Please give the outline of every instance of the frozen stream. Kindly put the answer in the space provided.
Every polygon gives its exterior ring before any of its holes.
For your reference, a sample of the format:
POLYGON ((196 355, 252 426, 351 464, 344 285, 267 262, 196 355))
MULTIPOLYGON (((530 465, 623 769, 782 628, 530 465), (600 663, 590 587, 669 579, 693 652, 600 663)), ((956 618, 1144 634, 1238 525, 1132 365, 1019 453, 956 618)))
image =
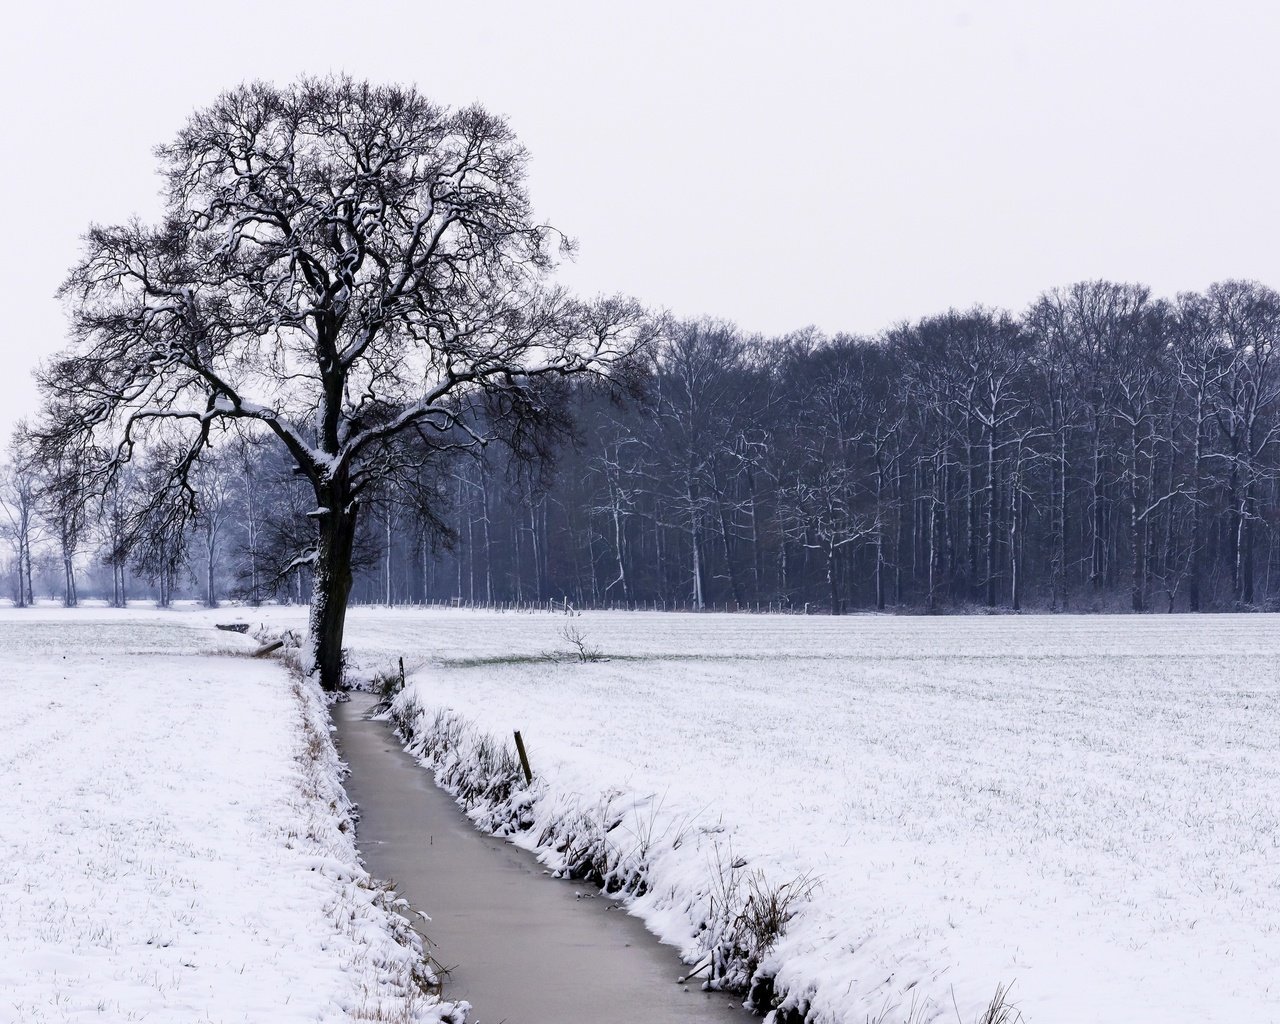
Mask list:
POLYGON ((356 692, 350 701, 332 707, 340 751, 352 770, 346 786, 361 813, 357 842, 370 872, 392 881, 414 910, 430 914, 431 922, 413 921, 430 939, 435 957, 452 971, 445 983, 445 998, 470 1000, 473 1024, 695 1024, 759 1020, 739 1008, 736 998, 675 984, 685 969, 676 955, 609 898, 579 898, 596 893, 592 886, 550 880, 532 854, 477 831, 448 794, 401 748, 388 723, 364 718, 375 699, 356 692))

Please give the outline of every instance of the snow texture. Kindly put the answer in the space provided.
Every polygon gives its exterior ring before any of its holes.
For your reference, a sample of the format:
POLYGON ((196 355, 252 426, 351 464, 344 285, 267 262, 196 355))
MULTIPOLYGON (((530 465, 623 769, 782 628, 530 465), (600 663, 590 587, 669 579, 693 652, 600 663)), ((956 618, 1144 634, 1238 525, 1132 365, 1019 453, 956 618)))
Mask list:
POLYGON ((360 609, 349 624, 353 661, 375 668, 405 654, 411 683, 395 705, 423 753, 483 827, 510 834, 556 869, 601 875, 651 927, 695 964, 717 954, 732 981, 734 930, 753 891, 801 890, 784 934, 755 974, 757 999, 777 998, 779 1020, 885 1024, 978 1021, 1001 984, 1028 1023, 1280 1021, 1280 704, 1275 619, 1268 616, 777 617, 590 612, 579 616, 360 609), (512 779, 509 739, 520 728, 537 777, 531 789, 512 779), (611 661, 578 664, 560 632, 568 622, 611 661))
POLYGON ((320 693, 290 676, 280 664, 230 656, 254 646, 247 637, 213 631, 211 613, 42 609, 0 611, 0 690, 6 711, 0 721, 0 929, 0 1021, 326 1022, 351 1021, 433 1022, 461 1019, 461 1008, 441 1004, 422 990, 428 981, 418 940, 394 911, 395 895, 373 881, 358 864, 350 812, 320 693))

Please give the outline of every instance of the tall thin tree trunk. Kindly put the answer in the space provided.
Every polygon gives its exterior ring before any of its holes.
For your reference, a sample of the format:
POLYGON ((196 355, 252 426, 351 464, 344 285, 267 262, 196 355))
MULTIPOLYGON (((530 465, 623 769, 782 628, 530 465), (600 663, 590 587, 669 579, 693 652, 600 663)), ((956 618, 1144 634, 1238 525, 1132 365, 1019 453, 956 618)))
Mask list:
POLYGON ((988 432, 987 459, 987 507, 988 513, 986 555, 986 605, 993 608, 997 602, 997 521, 996 450, 995 422, 996 411, 994 403, 991 410, 992 423, 988 432))
POLYGON ((883 513, 884 469, 881 455, 877 450, 876 459, 876 517, 874 582, 875 588, 875 602, 877 610, 883 611, 885 607, 885 567, 883 513))
POLYGON ((78 599, 76 590, 73 555, 64 543, 62 557, 64 572, 64 606, 69 608, 77 606, 78 599))
POLYGON ((736 604, 740 604, 744 601, 739 575, 735 565, 733 546, 731 540, 732 529, 730 525, 722 496, 717 487, 716 498, 720 534, 722 542, 722 549, 726 562, 727 573, 729 577, 731 593, 736 604))
POLYGON ((703 554, 701 543, 697 491, 690 480, 686 485, 686 494, 689 505, 690 527, 691 568, 693 577, 692 584, 692 595, 695 608, 701 611, 704 607, 703 554))
POLYGON ((832 615, 840 615, 842 610, 838 586, 837 557, 838 549, 834 543, 834 534, 828 543, 826 566, 826 571, 832 615))
POLYGON ((620 508, 621 500, 621 493, 615 487, 611 496, 611 514, 614 537, 614 546, 616 559, 617 577, 615 583, 620 585, 624 603, 630 601, 630 593, 627 576, 624 546, 625 542, 620 508))
POLYGON ((1202 539, 1202 516, 1201 491, 1203 484, 1203 453, 1204 437, 1203 388, 1197 395, 1191 503, 1191 547, 1188 554, 1189 562, 1189 611, 1201 612, 1202 539))
POLYGON ((1021 536, 1019 531, 1022 512, 1021 451, 1014 454, 1014 464, 1010 482, 1009 535, 1010 567, 1010 602, 1013 611, 1021 611, 1021 536))
POLYGON ((1104 539, 1106 534, 1105 525, 1105 509, 1102 476, 1101 426, 1099 413, 1095 410, 1093 417, 1092 481, 1091 500, 1092 537, 1090 581, 1095 591, 1103 587, 1105 570, 1105 560, 1104 539))
POLYGON ((1143 586, 1144 548, 1138 509, 1140 499, 1139 486, 1139 469, 1140 455, 1139 424, 1136 414, 1131 423, 1128 496, 1130 527, 1130 555, 1131 597, 1132 611, 1143 612, 1145 604, 1143 586))
POLYGON ((392 580, 393 558, 392 515, 389 505, 385 513, 384 529, 385 555, 384 559, 385 581, 384 596, 385 604, 389 607, 393 604, 392 580))
POLYGON ((491 606, 494 602, 493 581, 493 553, 491 531, 487 464, 482 463, 479 471, 482 508, 482 530, 485 555, 485 603, 491 606))
POLYGON ((215 579, 215 556, 216 532, 211 524, 206 529, 206 564, 207 578, 206 601, 207 607, 213 608, 218 606, 215 579))

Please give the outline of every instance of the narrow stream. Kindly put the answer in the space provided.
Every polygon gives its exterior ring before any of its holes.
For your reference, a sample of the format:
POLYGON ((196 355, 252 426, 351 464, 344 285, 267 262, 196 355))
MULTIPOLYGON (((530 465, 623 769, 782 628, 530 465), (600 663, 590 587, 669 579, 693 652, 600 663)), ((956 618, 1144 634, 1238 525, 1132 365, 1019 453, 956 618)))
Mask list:
POLYGON ((696 981, 685 987, 674 983, 686 970, 677 956, 609 898, 595 896, 594 887, 549 879, 532 854, 476 830, 450 796, 402 749, 389 724, 364 718, 375 699, 359 693, 332 708, 340 752, 352 769, 346 787, 361 811, 357 840, 367 867, 375 876, 391 880, 414 910, 430 914, 431 922, 413 922, 429 938, 435 957, 451 970, 445 982, 445 998, 470 1000, 474 1024, 744 1024, 759 1020, 741 1009, 735 997, 700 992, 696 981))

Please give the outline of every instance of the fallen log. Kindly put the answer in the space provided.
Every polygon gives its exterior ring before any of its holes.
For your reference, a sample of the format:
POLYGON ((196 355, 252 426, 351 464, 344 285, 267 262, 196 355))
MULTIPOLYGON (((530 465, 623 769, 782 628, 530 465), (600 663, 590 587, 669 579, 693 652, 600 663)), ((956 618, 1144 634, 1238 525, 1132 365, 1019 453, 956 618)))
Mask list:
POLYGON ((220 630, 243 634, 248 632, 249 627, 249 623, 217 623, 216 628, 220 630))
POLYGON ((263 657, 274 652, 284 646, 284 640, 275 640, 262 645, 253 652, 251 656, 255 658, 263 657))

